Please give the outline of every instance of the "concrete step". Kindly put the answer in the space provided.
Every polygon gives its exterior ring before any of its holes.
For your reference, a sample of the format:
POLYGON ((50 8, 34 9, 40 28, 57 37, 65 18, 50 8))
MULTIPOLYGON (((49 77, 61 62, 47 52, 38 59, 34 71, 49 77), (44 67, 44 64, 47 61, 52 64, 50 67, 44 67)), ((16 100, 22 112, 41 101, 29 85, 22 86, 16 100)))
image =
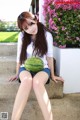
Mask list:
MULTIPOLYGON (((65 96, 61 99, 50 99, 52 107, 53 117, 54 115, 54 120, 79 120, 80 118, 80 94, 70 94, 66 95, 63 95, 65 96)), ((37 101, 31 101, 31 100, 27 102, 27 105, 26 105, 20 120, 44 120, 44 119, 39 106, 37 101)), ((0 112, 8 112, 8 120, 11 120, 11 116, 14 103, 14 99, 6 98, 4 99, 0 99, 0 112)), ((6 119, 1 119, 4 120, 6 119)))
POLYGON ((15 73, 16 67, 16 55, 12 55, 10 56, 0 56, 0 74, 4 74, 15 73))
MULTIPOLYGON (((9 80, 9 78, 13 75, 9 74, 11 75, 4 75, 6 76, 1 75, 0 78, 0 98, 15 98, 17 92, 20 84, 18 81, 12 82, 7 81, 9 80)), ((56 83, 51 80, 50 84, 46 84, 45 86, 48 93, 50 99, 57 98, 62 98, 63 96, 63 83, 61 82, 56 83)), ((33 89, 30 94, 30 95, 29 99, 32 100, 36 100, 35 93, 34 95, 33 89)))
POLYGON ((16 55, 17 53, 17 43, 0 43, 0 56, 7 56, 16 55))
MULTIPOLYGON (((0 95, 0 97, 3 98, 9 97, 9 98, 13 97, 11 98, 15 98, 17 91, 19 87, 20 83, 16 82, 18 81, 14 82, 8 82, 9 77, 13 75, 14 73, 15 75, 16 65, 16 53, 15 55, 16 49, 16 45, 15 43, 11 44, 9 43, 7 44, 3 43, 5 44, 1 44, 1 50, 0 55, 1 53, 0 60, 0 92, 1 90, 0 95), (6 55, 5 52, 6 50, 6 53, 10 53, 6 55)), ((62 98, 63 96, 63 86, 62 82, 58 82, 57 84, 51 81, 49 85, 46 85, 46 88, 49 95, 49 98, 62 98)), ((31 99, 35 99, 35 96, 33 91, 31 91, 30 98, 31 99)))

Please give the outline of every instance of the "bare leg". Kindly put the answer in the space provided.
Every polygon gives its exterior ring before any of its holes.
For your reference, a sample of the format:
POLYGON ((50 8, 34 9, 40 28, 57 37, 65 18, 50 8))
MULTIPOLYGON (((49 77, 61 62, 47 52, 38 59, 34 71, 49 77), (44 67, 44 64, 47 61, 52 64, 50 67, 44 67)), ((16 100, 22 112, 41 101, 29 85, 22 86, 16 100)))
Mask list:
POLYGON ((53 115, 52 114, 50 101, 48 97, 48 95, 46 91, 45 86, 44 86, 47 80, 48 80, 48 76, 47 73, 43 72, 40 72, 36 74, 33 79, 33 88, 38 101, 39 105, 41 109, 45 120, 53 120, 53 115))
POLYGON ((12 116, 11 120, 20 120, 22 113, 27 102, 28 97, 31 89, 32 87, 32 78, 31 74, 27 71, 24 71, 20 73, 20 77, 21 83, 19 88, 17 94, 14 105, 13 109, 12 116))

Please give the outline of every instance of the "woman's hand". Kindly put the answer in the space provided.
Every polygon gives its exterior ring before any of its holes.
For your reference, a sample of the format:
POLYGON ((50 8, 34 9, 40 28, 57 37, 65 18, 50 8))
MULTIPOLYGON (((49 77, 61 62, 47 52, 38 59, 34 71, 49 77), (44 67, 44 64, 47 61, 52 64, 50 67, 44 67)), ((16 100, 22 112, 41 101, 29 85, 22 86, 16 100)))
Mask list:
POLYGON ((17 81, 18 77, 18 75, 16 75, 12 76, 9 80, 9 82, 17 81))
POLYGON ((9 79, 9 82, 17 81, 17 80, 19 76, 18 74, 19 74, 20 63, 17 63, 16 68, 16 74, 9 79))
POLYGON ((52 80, 57 83, 59 81, 65 82, 64 81, 64 79, 62 77, 56 76, 52 76, 52 80))

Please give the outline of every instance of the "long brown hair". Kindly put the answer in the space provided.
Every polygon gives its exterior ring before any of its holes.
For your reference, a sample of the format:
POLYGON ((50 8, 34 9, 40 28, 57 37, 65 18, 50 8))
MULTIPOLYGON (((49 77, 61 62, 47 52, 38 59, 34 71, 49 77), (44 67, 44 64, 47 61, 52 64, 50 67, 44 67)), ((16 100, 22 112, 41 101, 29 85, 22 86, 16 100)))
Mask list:
MULTIPOLYGON (((42 23, 38 22, 37 21, 38 31, 36 35, 36 39, 34 43, 34 50, 32 51, 35 51, 35 55, 42 56, 47 53, 48 47, 47 48, 47 43, 45 35, 45 31, 48 30, 46 28, 42 23)), ((26 50, 28 45, 31 43, 31 35, 27 33, 24 31, 23 35, 22 46, 20 57, 20 62, 21 64, 24 63, 24 62, 27 58, 26 50)), ((33 15, 28 12, 24 12, 20 14, 18 18, 18 22, 17 20, 18 24, 18 26, 22 32, 23 28, 22 30, 22 24, 25 20, 25 18, 30 18, 36 20, 36 18, 32 16, 33 15)))

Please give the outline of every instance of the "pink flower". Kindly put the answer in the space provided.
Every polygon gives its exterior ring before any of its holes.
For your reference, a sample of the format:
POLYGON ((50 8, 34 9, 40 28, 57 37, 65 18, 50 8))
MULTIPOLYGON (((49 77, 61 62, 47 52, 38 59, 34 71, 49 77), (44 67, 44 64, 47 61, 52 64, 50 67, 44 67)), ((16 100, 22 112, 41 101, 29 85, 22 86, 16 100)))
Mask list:
POLYGON ((50 6, 47 7, 48 12, 52 11, 51 10, 50 6))
POLYGON ((80 40, 80 38, 78 37, 76 37, 76 40, 80 40))
POLYGON ((55 9, 49 11, 50 16, 54 14, 55 13, 55 9))
POLYGON ((76 9, 80 9, 80 0, 54 0, 55 7, 56 9, 63 8, 61 9, 66 10, 69 9, 67 10, 76 9))
POLYGON ((55 24, 54 23, 52 18, 49 19, 49 24, 51 25, 55 24))
POLYGON ((54 25, 50 27, 56 31, 57 30, 58 30, 57 26, 54 25))
POLYGON ((59 21, 61 21, 61 18, 58 18, 59 21))
POLYGON ((59 48, 66 48, 66 45, 59 45, 59 48))
POLYGON ((55 30, 55 31, 58 30, 58 29, 54 22, 52 18, 50 18, 49 21, 49 28, 55 30))
POLYGON ((62 31, 66 30, 65 29, 64 25, 63 27, 62 25, 62 31))
POLYGON ((68 35, 68 32, 65 33, 68 35))
POLYGON ((57 42, 53 42, 53 45, 56 46, 57 46, 57 42))
POLYGON ((53 19, 55 17, 57 17, 57 13, 54 13, 53 15, 53 19))

